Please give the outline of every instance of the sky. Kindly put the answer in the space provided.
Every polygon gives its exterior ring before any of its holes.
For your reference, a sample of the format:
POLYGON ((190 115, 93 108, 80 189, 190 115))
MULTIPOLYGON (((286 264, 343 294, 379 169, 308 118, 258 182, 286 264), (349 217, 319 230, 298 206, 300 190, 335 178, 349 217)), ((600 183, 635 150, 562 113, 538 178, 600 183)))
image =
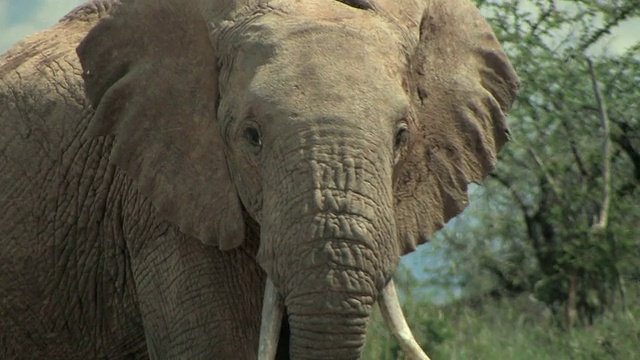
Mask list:
POLYGON ((0 53, 4 53, 12 45, 26 36, 50 27, 71 10, 85 1, 82 0, 0 0, 0 53))

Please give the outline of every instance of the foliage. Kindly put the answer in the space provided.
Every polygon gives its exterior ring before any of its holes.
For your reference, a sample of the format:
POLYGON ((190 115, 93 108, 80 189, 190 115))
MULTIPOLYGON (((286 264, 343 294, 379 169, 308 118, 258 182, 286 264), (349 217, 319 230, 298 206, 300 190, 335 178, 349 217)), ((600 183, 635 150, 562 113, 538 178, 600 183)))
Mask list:
MULTIPOLYGON (((569 331, 553 326, 553 316, 543 303, 525 295, 497 300, 489 297, 453 302, 443 306, 437 306, 428 302, 428 298, 415 298, 413 305, 404 305, 404 311, 418 341, 433 360, 446 359, 457 360, 490 359, 534 360, 579 359, 640 359, 640 302, 630 303, 628 309, 618 306, 606 316, 598 318, 591 326, 574 328, 569 331)), ((405 359, 399 348, 390 334, 380 315, 377 311, 370 325, 363 358, 386 360, 405 359)), ((629 295, 634 298, 640 297, 640 283, 629 287, 629 295)))
POLYGON ((611 53, 601 46, 607 34, 626 19, 640 16, 640 1, 597 2, 593 1, 509 1, 478 1, 479 6, 494 28, 521 78, 522 88, 516 104, 510 114, 512 141, 502 153, 497 167, 483 188, 475 191, 476 205, 434 240, 439 255, 449 259, 448 278, 454 279, 466 297, 491 295, 494 299, 531 293, 551 310, 557 324, 571 326, 577 322, 591 324, 618 301, 625 302, 625 279, 637 279, 640 272, 640 228, 640 208, 636 205, 640 194, 640 85, 640 41, 623 53, 611 53))

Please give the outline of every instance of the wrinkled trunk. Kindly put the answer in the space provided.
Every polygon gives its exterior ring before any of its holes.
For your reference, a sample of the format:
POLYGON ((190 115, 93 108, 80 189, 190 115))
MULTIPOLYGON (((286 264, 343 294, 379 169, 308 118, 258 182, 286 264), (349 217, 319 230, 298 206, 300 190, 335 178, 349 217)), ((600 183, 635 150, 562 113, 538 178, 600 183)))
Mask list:
MULTIPOLYGON (((292 256, 299 259, 279 282, 281 291, 284 296, 291 333, 291 356, 296 359, 358 359, 364 343, 367 322, 380 288, 390 274, 380 271, 379 255, 368 246, 355 240, 349 235, 349 239, 333 237, 326 239, 322 237, 315 238, 307 244, 301 244, 292 256)), ((337 231, 341 227, 336 227, 332 230, 337 231)))
POLYGON ((291 335, 291 356, 296 359, 358 359, 364 343, 366 328, 373 304, 378 292, 376 285, 377 279, 370 275, 372 263, 367 264, 362 250, 350 250, 357 246, 334 240, 324 240, 326 246, 314 255, 314 259, 301 264, 300 268, 295 271, 294 277, 295 285, 291 288, 285 287, 285 304, 287 309, 291 335), (362 263, 354 259, 362 255, 362 263))
POLYGON ((318 145, 309 151, 295 151, 276 179, 266 182, 278 185, 278 189, 265 189, 262 228, 262 243, 258 258, 284 299, 291 332, 291 357, 297 359, 359 359, 364 342, 366 327, 371 311, 379 292, 390 278, 397 265, 398 255, 395 245, 395 225, 392 212, 391 163, 387 154, 378 152, 364 139, 354 139, 343 146, 329 145, 318 145))
MULTIPOLYGON (((319 314, 306 316, 296 315, 294 311, 289 315, 289 323, 291 331, 290 348, 290 355, 292 359, 359 359, 364 343, 366 327, 370 313, 364 313, 359 317, 354 316, 342 315, 337 312, 333 314, 324 314, 326 307, 318 306, 314 310, 319 314)), ((317 298, 314 302, 322 302, 323 300, 317 298)))
POLYGON ((279 270, 277 285, 284 297, 291 333, 291 357, 297 359, 358 359, 364 343, 367 322, 379 291, 388 279, 395 264, 391 266, 390 251, 378 243, 384 241, 373 235, 377 232, 387 233, 383 230, 375 231, 376 226, 355 215, 338 214, 332 212, 315 215, 313 220, 307 220, 291 226, 283 241, 289 242, 293 248, 286 256, 293 259, 279 270), (309 231, 313 229, 315 235, 302 239, 294 235, 309 231))
MULTIPOLYGON (((289 320, 285 319, 286 323, 282 323, 284 306, 281 298, 272 282, 269 278, 266 283, 262 314, 259 350, 259 360, 271 360, 289 357, 289 320), (288 337, 284 340, 281 336, 286 328, 284 335, 288 337), (286 347, 281 346, 286 344, 286 347)), ((391 280, 382 291, 378 299, 381 313, 390 330, 405 353, 407 360, 430 360, 413 335, 403 314, 393 280, 391 280)), ((314 354, 319 349, 328 346, 324 344, 318 346, 303 344, 303 346, 295 345, 292 350, 292 354, 296 357, 322 357, 327 354, 314 354)), ((354 350, 360 353, 361 341, 359 337, 354 344, 347 340, 345 349, 335 349, 331 355, 334 357, 347 358, 351 357, 354 350), (355 345, 352 350, 351 345, 355 345)), ((344 338, 328 342, 334 345, 338 344, 343 345, 344 338)), ((318 339, 317 335, 311 333, 309 339, 318 339)), ((357 322, 352 324, 358 326, 357 322)))

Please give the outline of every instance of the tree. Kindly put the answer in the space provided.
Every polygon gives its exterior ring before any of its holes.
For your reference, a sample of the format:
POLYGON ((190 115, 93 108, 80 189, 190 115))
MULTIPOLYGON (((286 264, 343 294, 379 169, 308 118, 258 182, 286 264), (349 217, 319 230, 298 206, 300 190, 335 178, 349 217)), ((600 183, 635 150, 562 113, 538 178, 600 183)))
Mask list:
POLYGON ((509 1, 477 1, 491 23, 521 78, 522 89, 509 119, 514 141, 502 152, 498 166, 482 189, 476 191, 482 205, 473 208, 465 215, 468 221, 460 221, 436 238, 445 244, 446 255, 458 260, 465 253, 466 274, 452 273, 469 292, 469 286, 475 286, 475 294, 487 294, 498 297, 530 292, 554 310, 565 326, 572 326, 576 320, 588 324, 611 307, 615 300, 624 301, 624 278, 637 279, 640 248, 638 224, 640 217, 640 107, 638 100, 640 93, 640 41, 620 55, 598 48, 608 33, 628 18, 640 16, 640 1, 607 1, 509 1))

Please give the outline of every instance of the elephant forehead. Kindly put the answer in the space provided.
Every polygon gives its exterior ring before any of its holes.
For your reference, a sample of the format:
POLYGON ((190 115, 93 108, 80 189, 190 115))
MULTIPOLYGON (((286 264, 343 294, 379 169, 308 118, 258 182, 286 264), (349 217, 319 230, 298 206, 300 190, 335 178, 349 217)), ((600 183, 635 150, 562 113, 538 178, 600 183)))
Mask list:
MULTIPOLYGON (((285 16, 275 13, 266 16, 257 21, 253 30, 258 31, 263 38, 260 42, 248 44, 260 47, 265 43, 275 44, 277 50, 275 60, 291 69, 299 69, 307 72, 312 68, 323 67, 336 73, 341 70, 348 73, 370 73, 377 70, 389 75, 391 69, 400 70, 406 62, 404 44, 396 29, 382 19, 368 14, 352 18, 311 18, 307 16, 285 16)), ((330 76, 330 72, 322 75, 325 77, 330 76)))
MULTIPOLYGON (((379 36, 377 42, 352 29, 347 29, 331 24, 309 24, 292 28, 278 41, 274 51, 266 52, 258 50, 263 46, 257 46, 254 52, 250 47, 245 50, 252 54, 268 54, 269 58, 259 62, 262 64, 252 71, 254 75, 249 82, 246 100, 253 106, 266 105, 270 110, 279 107, 290 112, 312 112, 329 108, 347 115, 387 115, 383 112, 397 112, 408 104, 403 88, 403 77, 405 73, 400 51, 390 51, 399 46, 388 38, 383 42, 379 36)), ((256 63, 254 57, 251 63, 256 63)))

